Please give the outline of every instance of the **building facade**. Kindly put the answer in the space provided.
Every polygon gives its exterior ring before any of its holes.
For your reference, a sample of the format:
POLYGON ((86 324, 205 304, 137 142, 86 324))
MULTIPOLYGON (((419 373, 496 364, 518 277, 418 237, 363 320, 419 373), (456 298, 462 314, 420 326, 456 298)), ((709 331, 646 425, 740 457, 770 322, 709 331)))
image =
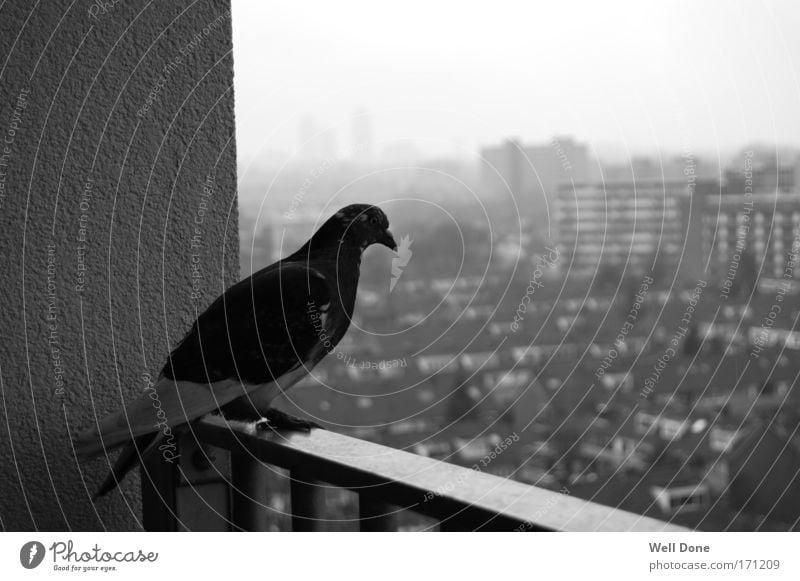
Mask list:
POLYGON ((690 184, 685 180, 668 181, 654 180, 561 184, 554 207, 558 243, 563 255, 572 257, 571 269, 578 273, 590 274, 603 267, 616 268, 626 265, 635 270, 649 270, 672 271, 680 266, 692 270, 697 270, 697 253, 695 249, 699 247, 699 226, 692 218, 693 212, 698 215, 694 193, 698 191, 695 184, 690 184))
POLYGON ((572 139, 555 137, 550 142, 536 145, 525 145, 516 140, 510 140, 498 146, 484 148, 481 152, 481 175, 483 186, 489 194, 505 198, 512 197, 523 216, 535 220, 544 221, 553 210, 553 203, 558 194, 558 188, 561 183, 584 182, 591 179, 591 165, 587 146, 572 139))

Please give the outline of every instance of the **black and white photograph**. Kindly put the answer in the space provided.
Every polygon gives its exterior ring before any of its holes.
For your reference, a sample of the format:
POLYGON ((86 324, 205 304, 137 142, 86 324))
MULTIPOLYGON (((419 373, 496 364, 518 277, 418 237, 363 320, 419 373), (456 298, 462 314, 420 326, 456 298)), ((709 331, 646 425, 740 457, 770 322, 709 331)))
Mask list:
POLYGON ((346 579, 511 575, 537 560, 529 575, 591 575, 626 579, 695 576, 798 579, 800 567, 790 546, 800 528, 800 105, 800 4, 789 0, 496 2, 323 0, 0 0, 0 557, 3 577, 261 574, 346 579))

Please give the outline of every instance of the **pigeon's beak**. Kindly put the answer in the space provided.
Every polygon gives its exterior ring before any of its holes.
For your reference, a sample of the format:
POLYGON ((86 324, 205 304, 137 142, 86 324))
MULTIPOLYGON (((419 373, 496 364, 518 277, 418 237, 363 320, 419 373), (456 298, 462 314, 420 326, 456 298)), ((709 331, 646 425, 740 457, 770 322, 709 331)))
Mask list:
POLYGON ((396 252, 397 250, 397 245, 391 232, 386 228, 378 239, 377 242, 396 252))

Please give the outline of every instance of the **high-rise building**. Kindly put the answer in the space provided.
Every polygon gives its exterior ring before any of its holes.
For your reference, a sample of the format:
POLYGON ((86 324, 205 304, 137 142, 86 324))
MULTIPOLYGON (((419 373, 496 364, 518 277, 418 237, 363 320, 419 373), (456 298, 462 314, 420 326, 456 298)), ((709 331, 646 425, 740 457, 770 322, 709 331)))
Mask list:
POLYGON ((635 156, 623 162, 601 162, 601 175, 597 177, 606 181, 685 180, 692 176, 698 179, 708 180, 712 179, 719 180, 720 169, 718 165, 710 160, 696 155, 692 152, 684 151, 681 155, 669 156, 635 156))
POLYGON ((576 183, 562 183, 554 206, 557 229, 557 239, 562 256, 573 262, 571 267, 576 273, 591 274, 602 267, 620 268, 625 265, 633 271, 659 271, 672 276, 677 268, 691 275, 696 275, 701 267, 700 251, 702 235, 702 205, 697 205, 707 192, 719 188, 718 182, 690 182, 686 180, 665 181, 659 180, 576 183))
POLYGON ((711 257, 710 267, 722 276, 741 277, 747 273, 738 272, 744 268, 753 269, 763 278, 785 279, 794 287, 794 263, 800 250, 800 194, 748 193, 706 197, 703 231, 703 254, 711 257))
POLYGON ((703 253, 709 257, 709 268, 732 286, 738 281, 758 278, 760 286, 773 284, 776 279, 781 279, 781 284, 796 287, 793 270, 800 247, 800 160, 796 151, 773 148, 753 147, 739 153, 725 172, 725 185, 718 194, 706 197, 703 224, 703 253))
POLYGON ((548 143, 533 145, 524 145, 517 140, 509 140, 498 146, 483 148, 481 152, 482 160, 482 182, 487 193, 504 197, 512 196, 525 217, 544 222, 552 210, 552 204, 558 194, 559 183, 585 182, 591 179, 591 170, 587 146, 568 138, 555 137, 548 143))
POLYGON ((784 150, 773 148, 758 147, 746 149, 739 153, 725 172, 726 190, 732 194, 744 194, 746 190, 763 194, 783 194, 800 193, 800 158, 796 150, 784 150))

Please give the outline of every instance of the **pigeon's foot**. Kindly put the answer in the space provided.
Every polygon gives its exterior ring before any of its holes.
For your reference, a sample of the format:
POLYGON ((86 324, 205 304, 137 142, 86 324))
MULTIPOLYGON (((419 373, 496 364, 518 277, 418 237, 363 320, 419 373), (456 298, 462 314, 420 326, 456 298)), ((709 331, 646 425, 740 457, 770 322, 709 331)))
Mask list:
POLYGON ((315 422, 296 417, 274 408, 268 410, 263 419, 256 423, 256 428, 263 431, 275 431, 286 430, 310 432, 312 428, 325 429, 315 422))

